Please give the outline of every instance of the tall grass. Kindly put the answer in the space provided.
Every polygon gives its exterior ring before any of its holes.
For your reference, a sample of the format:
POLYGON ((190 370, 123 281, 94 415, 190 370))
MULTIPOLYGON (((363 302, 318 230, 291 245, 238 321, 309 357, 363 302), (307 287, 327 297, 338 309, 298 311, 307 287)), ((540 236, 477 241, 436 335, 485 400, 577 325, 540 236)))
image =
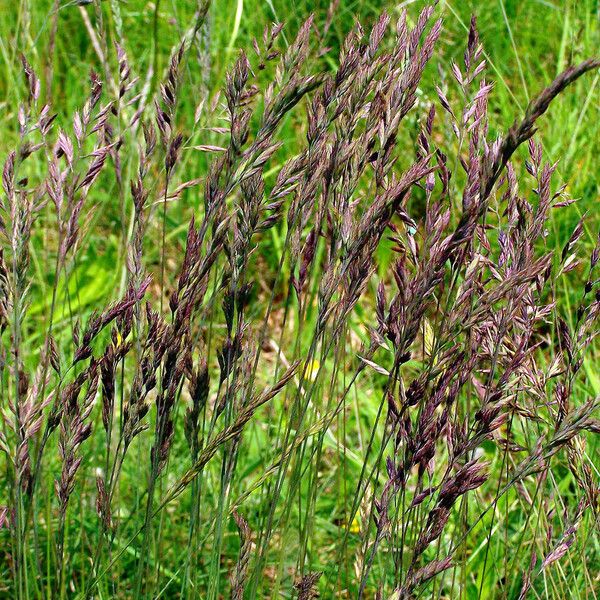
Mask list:
POLYGON ((600 304, 598 269, 600 238, 590 252, 581 243, 587 222, 582 217, 559 250, 547 242, 552 216, 574 203, 533 134, 555 97, 600 64, 595 57, 568 67, 530 101, 522 117, 503 127, 487 107, 494 92, 474 17, 470 22, 462 60, 446 66, 430 103, 419 100, 421 81, 444 29, 435 7, 426 6, 413 20, 404 11, 396 19, 384 12, 368 30, 357 23, 345 36, 331 71, 321 70, 324 41, 336 18, 334 2, 322 27, 309 16, 293 38, 280 24, 269 25, 250 50, 238 52, 219 93, 211 94, 205 80, 194 86, 186 75, 196 61, 207 65, 208 3, 200 1, 161 71, 157 33, 160 2, 155 4, 152 59, 141 68, 127 53, 118 2, 109 11, 98 2, 79 10, 103 71, 90 73, 87 99, 70 114, 53 106, 52 80, 61 74, 52 64, 59 6, 50 15, 50 55, 43 83, 25 55, 19 60, 26 93, 15 110, 16 145, 3 159, 0 284, 2 450, 0 591, 13 598, 310 597, 462 598, 591 597, 597 584, 598 473, 595 458, 599 399, 592 363, 600 304), (85 279, 106 236, 116 236, 115 289, 103 290, 103 304, 89 313, 85 279), (302 134, 292 151, 282 133, 292 123, 302 134), (43 292, 50 298, 39 315, 31 302, 43 292), (573 304, 560 296, 565 282, 574 286, 573 304), (513 160, 521 145, 528 151, 525 165, 513 160))

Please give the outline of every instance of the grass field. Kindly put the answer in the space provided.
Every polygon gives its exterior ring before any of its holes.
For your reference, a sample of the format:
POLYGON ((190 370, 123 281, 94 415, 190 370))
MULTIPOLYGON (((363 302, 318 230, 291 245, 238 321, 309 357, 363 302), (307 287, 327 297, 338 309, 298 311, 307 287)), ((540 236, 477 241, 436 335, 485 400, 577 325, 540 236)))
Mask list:
POLYGON ((598 266, 600 211, 600 69, 576 77, 535 123, 538 146, 518 143, 507 182, 503 163, 492 178, 489 146, 525 117, 528 104, 565 69, 600 53, 599 0, 537 0, 439 1, 420 39, 392 73, 395 26, 405 9, 408 28, 418 27, 425 1, 290 0, 95 0, 82 7, 69 0, 0 0, 0 159, 4 167, 0 328, 0 598, 312 598, 435 598, 444 599, 597 598, 600 593, 600 375, 598 266), (394 98, 393 88, 416 63, 437 18, 443 26, 411 100, 394 98), (369 61, 369 34, 384 10, 391 16, 389 30, 369 61), (388 215, 387 195, 409 171, 414 179, 388 215), (456 236, 471 213, 469 201, 483 206, 464 239, 456 236), (367 40, 349 72, 343 68, 356 40, 367 40), (486 72, 465 83, 475 66, 464 55, 486 61, 486 72), (310 39, 295 46, 294 39, 311 13, 310 39), (469 41, 471 15, 475 15, 482 51, 469 41), (397 132, 391 125, 404 100, 410 107, 397 132), (272 52, 266 28, 284 22, 272 52), (352 72, 367 73, 376 64, 380 86, 352 72), (446 253, 436 232, 458 242, 446 253), (348 105, 334 114, 348 80, 348 105), (344 43, 359 20, 365 33, 344 43), (453 74, 453 63, 466 76, 463 86, 453 74))

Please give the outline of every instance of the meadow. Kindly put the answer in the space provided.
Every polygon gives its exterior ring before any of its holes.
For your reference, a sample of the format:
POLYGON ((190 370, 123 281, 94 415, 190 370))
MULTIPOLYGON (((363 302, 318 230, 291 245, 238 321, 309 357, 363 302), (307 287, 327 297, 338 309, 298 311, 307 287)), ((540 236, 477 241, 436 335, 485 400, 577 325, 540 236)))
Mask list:
POLYGON ((248 598, 484 599, 596 599, 600 589, 600 348, 596 339, 600 314, 600 6, 597 0, 381 1, 347 0, 0 0, 0 599, 248 598))

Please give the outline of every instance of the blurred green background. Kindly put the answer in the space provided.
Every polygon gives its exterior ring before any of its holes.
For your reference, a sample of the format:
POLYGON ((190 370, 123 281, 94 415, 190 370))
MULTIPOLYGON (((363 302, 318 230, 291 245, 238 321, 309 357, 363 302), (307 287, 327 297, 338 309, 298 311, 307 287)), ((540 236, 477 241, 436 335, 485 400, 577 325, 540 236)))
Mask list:
MULTIPOLYGON (((94 4, 81 8, 66 0, 0 0, 0 162, 18 138, 17 108, 27 94, 19 56, 23 52, 41 78, 43 97, 50 97, 61 127, 70 130, 71 122, 66 118, 86 102, 89 68, 104 72, 99 54, 105 51, 114 74, 116 67, 115 39, 124 47, 134 74, 144 81, 152 64, 160 78, 183 34, 192 26, 197 5, 196 0, 103 0, 100 11, 94 4), (56 22, 56 44, 50 54, 52 27, 56 22)), ((487 78, 494 82, 490 113, 492 134, 504 132, 524 112, 529 100, 568 65, 598 54, 600 46, 599 0, 487 0, 483 1, 441 0, 435 10, 444 20, 443 32, 419 90, 418 103, 405 127, 407 153, 412 157, 419 118, 437 98, 433 87, 451 85, 450 64, 462 60, 471 15, 475 13, 488 64, 487 78)), ((270 22, 285 22, 283 42, 292 40, 299 26, 312 12, 315 16, 314 53, 322 49, 316 69, 334 69, 343 39, 359 18, 366 31, 385 9, 395 20, 403 9, 413 20, 426 4, 423 0, 402 2, 358 0, 339 0, 330 12, 330 0, 214 0, 194 53, 186 63, 182 95, 177 113, 178 127, 187 134, 192 130, 196 108, 202 100, 212 101, 223 84, 226 72, 242 47, 251 54, 253 41, 270 22)), ((555 182, 563 180, 576 203, 553 214, 547 244, 560 250, 583 213, 588 212, 582 245, 592 248, 598 235, 600 178, 600 72, 586 75, 555 100, 547 114, 540 121, 538 139, 543 143, 546 160, 559 161, 555 182)), ((59 298, 76 298, 83 315, 119 295, 124 259, 121 246, 122 210, 116 189, 102 182, 94 188, 90 202, 98 207, 86 232, 66 289, 59 290, 59 298)), ((31 242, 33 284, 27 344, 36 352, 45 331, 40 324, 50 302, 52 282, 48 266, 49 231, 37 231, 31 242)), ((186 193, 168 209, 169 264, 175 274, 190 215, 201 201, 199 192, 186 193)), ((278 138, 284 142, 283 155, 292 157, 306 134, 302 107, 285 120, 278 138)), ((207 156, 190 153, 176 177, 181 181, 204 175, 207 156)), ((574 271, 559 292, 562 314, 567 314, 582 285, 570 286, 585 270, 574 271)), ((366 420, 372 419, 379 403, 367 386, 357 391, 366 420)), ((256 265, 278 264, 276 231, 270 244, 260 244, 265 254, 256 265)), ((160 260, 158 244, 152 244, 152 224, 145 260, 150 271, 160 260)), ((135 145, 123 151, 127 179, 136 165, 135 145)), ((56 330, 69 340, 69 310, 66 304, 56 330)), ((194 144, 214 144, 214 134, 198 129, 193 137, 194 144)), ((260 464, 260 452, 254 448, 244 463, 249 472, 260 464)), ((369 323, 369 315, 363 316, 359 306, 355 331, 364 334, 364 323, 369 323)), ((585 368, 598 393, 600 384, 591 361, 585 368)), ((440 127, 441 147, 453 143, 451 134, 440 127)), ((379 267, 383 270, 392 258, 383 249, 379 267)), ((527 153, 521 148, 515 159, 519 169, 527 153)), ((322 533, 332 526, 323 509, 322 533)), ((478 540, 474 540, 474 558, 479 551, 478 540)), ((259 74, 264 84, 270 73, 259 74)), ((335 505, 335 493, 326 498, 335 505)))

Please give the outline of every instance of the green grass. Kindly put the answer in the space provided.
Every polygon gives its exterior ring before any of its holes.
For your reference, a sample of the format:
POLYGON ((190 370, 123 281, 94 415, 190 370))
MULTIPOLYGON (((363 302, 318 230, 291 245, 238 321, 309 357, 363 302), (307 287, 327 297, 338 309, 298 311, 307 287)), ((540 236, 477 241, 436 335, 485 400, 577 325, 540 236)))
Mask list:
MULTIPOLYGON (((493 0, 482 5, 478 2, 440 2, 439 13, 444 17, 445 29, 438 51, 426 72, 421 98, 424 104, 435 99, 434 85, 449 77, 446 66, 451 59, 460 61, 470 14, 478 15, 478 26, 490 67, 489 76, 495 83, 492 105, 498 131, 522 114, 529 98, 566 66, 594 54, 600 39, 597 1, 493 0)), ((596 74, 578 83, 554 103, 539 132, 548 160, 559 161, 559 174, 568 184, 568 192, 580 201, 553 224, 549 242, 558 245, 565 241, 582 213, 594 210, 599 188, 595 158, 600 150, 599 99, 600 76, 596 74)), ((265 0, 220 0, 210 11, 209 72, 195 60, 189 60, 186 77, 191 81, 205 80, 211 94, 220 89, 227 68, 236 56, 238 48, 250 48, 251 39, 261 36, 264 25, 272 21, 284 20, 287 40, 311 12, 315 12, 318 26, 324 22, 328 2, 265 0)), ((47 58, 47 41, 52 19, 52 0, 29 2, 4 0, 0 5, 0 71, 4 74, 0 81, 0 122, 3 134, 0 149, 7 151, 15 134, 15 108, 24 91, 19 73, 18 53, 24 52, 38 72, 43 73, 47 58)), ((86 75, 91 67, 103 72, 78 8, 61 1, 55 55, 53 97, 56 108, 63 114, 70 114, 80 106, 85 92, 86 75)), ((105 2, 105 26, 114 38, 118 20, 109 6, 119 7, 125 49, 142 77, 154 59, 153 18, 152 3, 130 0, 126 2, 105 2)), ((324 44, 333 49, 322 59, 323 69, 332 68, 341 41, 358 15, 365 26, 373 22, 382 8, 398 14, 396 3, 341 0, 324 44)), ((159 73, 166 65, 170 54, 194 13, 195 0, 163 0, 159 3, 157 58, 159 73)), ((281 138, 291 148, 302 135, 301 124, 290 118, 284 125, 281 138)), ((179 110, 180 118, 189 126, 198 98, 185 97, 179 110)), ((424 2, 405 2, 409 14, 415 15, 424 2)), ((589 242, 594 243, 595 231, 588 222, 586 234, 589 242)), ((205 133, 195 137, 198 143, 210 143, 205 133)), ((107 213, 118 218, 108 201, 107 213)), ((88 7, 92 20, 95 11, 88 7)))
MULTIPOLYGON (((291 597, 297 557, 312 570, 324 571, 320 584, 323 598, 334 597, 333 590, 349 590, 338 597, 356 597, 355 562, 362 551, 357 531, 365 526, 366 500, 351 510, 364 462, 375 471, 384 433, 375 427, 385 377, 371 370, 363 373, 347 398, 347 408, 330 423, 326 420, 347 383, 345 373, 333 376, 340 363, 332 356, 318 363, 322 371, 305 422, 311 424, 300 439, 284 486, 276 538, 280 552, 250 576, 256 598, 291 597)), ((436 101, 434 85, 448 86, 456 98, 448 64, 462 59, 470 15, 475 12, 494 87, 491 106, 492 130, 499 132, 523 113, 529 99, 568 65, 598 53, 600 45, 599 0, 490 0, 486 2, 441 1, 437 9, 446 26, 419 91, 419 110, 436 101)), ((70 128, 65 118, 84 104, 89 69, 103 70, 79 9, 61 0, 54 56, 47 55, 52 19, 52 0, 0 0, 0 156, 2 160, 18 139, 16 108, 26 95, 18 56, 22 51, 43 79, 50 62, 54 76, 51 96, 61 127, 70 128)), ((460 599, 518 598, 520 575, 526 569, 535 540, 544 538, 546 527, 577 506, 577 487, 567 467, 556 470, 532 509, 525 494, 513 489, 502 498, 492 515, 476 520, 492 497, 473 497, 461 507, 471 531, 452 530, 453 536, 467 535, 463 551, 466 568, 454 575, 465 580, 460 599), (524 548, 523 555, 507 556, 507 542, 524 548), (486 546, 488 533, 502 531, 486 546)), ((582 214, 589 213, 582 245, 592 249, 599 229, 600 73, 596 72, 577 82, 558 98, 540 124, 538 139, 543 143, 547 161, 559 161, 558 174, 578 202, 552 216, 547 245, 560 251, 582 214)), ((86 316, 122 291, 125 262, 121 233, 123 221, 117 188, 106 177, 93 194, 96 207, 67 283, 59 285, 55 333, 58 344, 70 344, 74 312, 86 316)), ((184 70, 184 89, 207 89, 208 104, 220 88, 239 48, 251 49, 251 39, 261 36, 265 23, 285 20, 285 40, 291 40, 304 19, 314 11, 318 30, 325 24, 328 0, 215 0, 209 14, 208 60, 198 61, 193 50, 184 70)), ((160 75, 194 14, 196 3, 191 0, 105 0, 102 4, 103 23, 110 39, 119 38, 141 79, 153 63, 160 75), (156 38, 154 7, 158 4, 156 38)), ((229 501, 245 514, 253 530, 262 531, 266 524, 265 507, 274 488, 280 462, 276 445, 290 397, 284 396, 263 410, 261 420, 250 424, 229 501)), ((594 520, 588 517, 581 527, 581 535, 565 559, 539 576, 532 598, 596 599, 600 583, 600 545, 594 520)), ((74 575, 91 572, 87 565, 98 538, 95 511, 88 508, 95 493, 95 470, 102 468, 103 450, 100 439, 87 447, 68 521, 69 556, 74 575)), ((113 548, 120 573, 135 573, 140 545, 127 543, 138 531, 144 507, 146 445, 138 444, 130 453, 140 459, 126 462, 118 499, 120 531, 113 548)), ((192 503, 187 493, 161 513, 156 545, 162 561, 155 598, 176 598, 185 585, 187 519, 192 503)), ((49 251, 55 242, 51 232, 38 231, 31 242, 33 280, 25 340, 28 365, 37 364, 54 285, 49 251)), ((365 26, 372 25, 383 7, 396 17, 402 3, 413 19, 424 2, 341 0, 322 45, 332 48, 319 59, 322 70, 335 68, 339 48, 357 15, 365 26)), ((227 594, 227 576, 234 566, 239 545, 235 524, 228 518, 223 533, 222 558, 210 558, 214 532, 211 522, 204 523, 197 540, 200 551, 194 582, 205 592, 227 594)), ((167 279, 175 272, 184 246, 189 218, 201 205, 201 194, 194 188, 169 206, 167 225, 167 279)), ((253 262, 259 297, 268 298, 282 250, 285 231, 274 230, 253 262)), ((272 185, 284 157, 292 156, 307 135, 302 108, 284 120, 279 137, 285 147, 275 156, 268 185, 272 185)), ((177 110, 180 129, 190 134, 189 145, 221 143, 202 121, 194 128, 194 113, 201 98, 185 93, 177 110)), ((374 288, 348 322, 349 353, 356 351, 373 319, 374 288)), ((200 490, 208 515, 218 512, 221 468, 216 463, 204 472, 200 490)), ((278 348, 288 352, 299 307, 294 304, 272 318, 281 323, 281 337, 268 352, 276 365, 278 348)), ((585 363, 587 378, 577 389, 580 402, 600 392, 597 367, 600 354, 596 347, 585 363)), ((146 266, 158 280, 160 257, 158 218, 146 242, 146 266)), ((183 182, 204 172, 208 159, 201 153, 189 153, 176 178, 183 182)), ((577 271, 559 291, 561 314, 569 314, 578 296, 577 271)), ((173 473, 180 475, 189 456, 183 435, 177 433, 171 455, 173 473)), ((47 523, 46 536, 38 541, 41 554, 49 550, 55 532, 50 508, 36 517, 47 523)), ((98 599, 128 597, 106 576, 98 590, 98 599)), ((9 566, 0 547, 0 597, 8 597, 9 566)), ((586 453, 598 482, 600 463, 597 441, 590 438, 586 453)), ((483 449, 494 470, 506 470, 501 452, 491 445, 483 449)), ((299 344, 307 347, 316 315, 310 305, 299 344)), ((388 243, 378 250, 381 276, 394 259, 388 243)), ((404 133, 408 149, 419 125, 415 110, 404 133)), ((123 164, 126 182, 134 173, 137 158, 133 148, 123 164)), ((376 559, 373 580, 386 581, 387 562, 376 559)), ((440 131, 440 144, 453 145, 450 130, 440 131)), ((422 598, 445 598, 434 584, 422 598)), ((42 177, 38 163, 31 164, 30 178, 42 177)), ((94 27, 98 24, 93 6, 85 10, 94 27)), ((73 580, 73 587, 80 591, 89 581, 73 580)), ((516 162, 522 167, 527 150, 520 151, 516 162)), ((46 482, 51 505, 52 472, 46 482)), ((3 481, 0 477, 0 505, 4 503, 3 481)), ((172 481, 157 483, 165 493, 172 481)), ((258 373, 258 378, 268 381, 269 373, 258 373)), ((115 52, 110 48, 110 61, 114 68, 115 52)), ((77 597, 66 588, 63 597, 77 597)))

